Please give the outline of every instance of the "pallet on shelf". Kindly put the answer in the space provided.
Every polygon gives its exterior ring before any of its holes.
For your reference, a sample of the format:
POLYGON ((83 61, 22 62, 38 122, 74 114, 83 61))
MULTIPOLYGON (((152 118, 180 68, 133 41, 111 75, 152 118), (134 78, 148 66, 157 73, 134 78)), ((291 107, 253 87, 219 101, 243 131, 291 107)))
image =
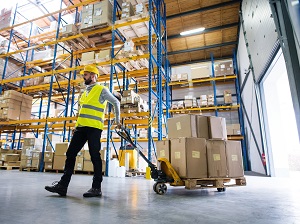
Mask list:
POLYGON ((35 167, 20 167, 19 170, 21 171, 34 172, 38 172, 39 170, 39 168, 35 167))

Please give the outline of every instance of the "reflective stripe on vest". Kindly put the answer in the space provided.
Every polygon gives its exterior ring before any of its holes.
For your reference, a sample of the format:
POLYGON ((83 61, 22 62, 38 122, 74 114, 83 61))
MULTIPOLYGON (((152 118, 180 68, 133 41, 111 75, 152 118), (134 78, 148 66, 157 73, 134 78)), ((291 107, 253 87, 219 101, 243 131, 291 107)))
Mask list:
POLYGON ((99 101, 100 96, 104 87, 105 89, 106 87, 99 85, 95 85, 89 93, 87 97, 86 95, 86 91, 83 93, 80 99, 80 103, 81 109, 80 109, 78 118, 76 124, 76 126, 82 127, 82 126, 86 127, 90 127, 97 128, 103 130, 104 124, 104 113, 106 106, 107 102, 105 101, 102 105, 99 101))

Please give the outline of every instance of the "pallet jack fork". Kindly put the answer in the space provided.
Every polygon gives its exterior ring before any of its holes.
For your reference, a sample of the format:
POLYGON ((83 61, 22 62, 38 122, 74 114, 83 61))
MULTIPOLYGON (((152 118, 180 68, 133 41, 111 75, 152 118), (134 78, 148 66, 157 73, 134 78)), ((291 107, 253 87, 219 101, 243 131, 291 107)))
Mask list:
POLYGON ((184 183, 179 176, 169 161, 165 158, 159 158, 158 160, 160 163, 160 169, 158 169, 156 165, 155 165, 142 153, 134 143, 131 138, 130 135, 127 130, 123 127, 122 126, 119 130, 115 129, 116 133, 124 140, 131 144, 139 154, 147 163, 151 170, 151 178, 154 179, 155 183, 153 186, 153 190, 158 194, 162 194, 161 195, 166 193, 167 189, 166 183, 168 183, 173 186, 184 186, 184 183))

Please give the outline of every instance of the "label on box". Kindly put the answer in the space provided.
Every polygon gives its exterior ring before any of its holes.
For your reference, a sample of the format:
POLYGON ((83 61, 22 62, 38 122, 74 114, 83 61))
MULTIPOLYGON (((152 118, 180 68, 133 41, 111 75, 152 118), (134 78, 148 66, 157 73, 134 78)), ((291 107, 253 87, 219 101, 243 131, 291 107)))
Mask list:
POLYGON ((238 161, 238 157, 239 156, 235 155, 230 156, 232 157, 232 161, 238 161))
POLYGON ((181 130, 181 123, 179 122, 176 123, 176 128, 177 130, 181 130))
POLYGON ((225 67, 224 63, 223 65, 222 63, 220 66, 221 69, 224 69, 225 67))
POLYGON ((198 151, 192 151, 192 158, 200 158, 200 152, 198 151))
POLYGON ((175 159, 180 159, 180 152, 175 152, 175 159))
POLYGON ((213 154, 213 160, 216 161, 220 161, 221 160, 220 155, 221 154, 213 154))
POLYGON ((161 150, 160 153, 160 157, 165 157, 165 150, 161 150))

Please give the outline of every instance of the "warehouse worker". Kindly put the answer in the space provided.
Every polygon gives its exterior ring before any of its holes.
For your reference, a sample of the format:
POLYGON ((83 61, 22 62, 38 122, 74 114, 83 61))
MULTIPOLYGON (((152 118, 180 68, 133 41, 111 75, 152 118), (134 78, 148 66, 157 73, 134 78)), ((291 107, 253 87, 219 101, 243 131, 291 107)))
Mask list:
POLYGON ((89 65, 84 67, 83 76, 86 88, 80 99, 80 109, 78 118, 76 122, 76 127, 66 154, 64 173, 60 181, 54 182, 52 186, 46 186, 45 189, 50 192, 57 193, 61 196, 66 196, 68 186, 72 176, 74 169, 77 154, 83 147, 86 142, 88 142, 89 151, 94 168, 94 172, 92 188, 82 195, 85 197, 94 197, 102 195, 101 189, 102 175, 102 161, 100 156, 100 152, 101 145, 100 140, 102 131, 104 127, 105 110, 107 102, 113 105, 115 114, 117 127, 121 128, 120 119, 120 104, 117 98, 105 87, 96 83, 99 72, 96 66, 89 65))

